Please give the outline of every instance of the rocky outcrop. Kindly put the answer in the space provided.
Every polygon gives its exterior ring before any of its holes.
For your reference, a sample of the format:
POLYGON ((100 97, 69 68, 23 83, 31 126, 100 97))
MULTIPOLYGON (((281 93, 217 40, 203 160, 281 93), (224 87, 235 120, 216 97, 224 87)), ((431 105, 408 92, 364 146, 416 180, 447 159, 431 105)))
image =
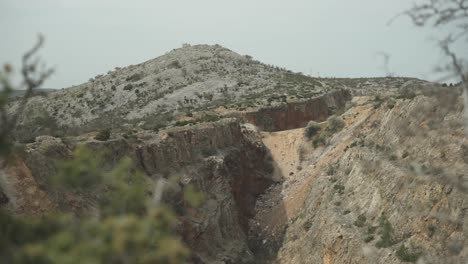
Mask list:
POLYGON ((311 165, 302 172, 306 180, 302 182, 305 197, 302 207, 291 221, 277 260, 281 263, 402 263, 420 258, 425 263, 464 263, 468 257, 468 223, 466 215, 467 197, 467 164, 464 160, 463 147, 467 144, 463 131, 461 98, 456 95, 448 98, 451 92, 439 97, 419 96, 414 99, 399 100, 390 104, 369 102, 352 109, 343 116, 349 125, 342 131, 331 138, 327 147, 315 150, 315 159, 310 159, 311 165))
POLYGON ((331 92, 327 94, 304 101, 293 102, 278 106, 262 108, 252 112, 248 112, 243 114, 244 119, 248 122, 256 125, 260 129, 264 131, 279 131, 292 129, 296 128, 305 127, 309 121, 324 121, 336 110, 344 107, 347 101, 351 100, 351 92, 348 90, 342 89, 331 92))
POLYGON ((273 182, 272 177, 272 166, 269 161, 267 150, 258 138, 255 132, 241 127, 238 121, 233 119, 228 119, 215 123, 206 123, 193 128, 176 128, 163 133, 160 139, 137 148, 137 155, 142 169, 149 175, 161 175, 155 177, 168 177, 175 175, 182 177, 183 184, 194 183, 205 195, 206 201, 202 207, 184 216, 183 235, 186 240, 203 261, 215 261, 221 254, 225 261, 231 261, 243 263, 253 261, 253 255, 248 246, 248 220, 253 217, 256 200, 273 182))
POLYGON ((85 197, 74 194, 57 195, 47 184, 46 177, 55 173, 56 160, 69 158, 76 145, 84 144, 95 153, 102 153, 103 157, 102 167, 111 169, 124 156, 130 157, 137 168, 153 179, 167 179, 177 176, 179 180, 175 189, 166 201, 170 203, 179 215, 180 224, 178 229, 185 241, 193 250, 195 259, 205 262, 226 261, 234 263, 243 263, 254 262, 254 253, 250 250, 248 242, 248 220, 253 217, 256 199, 262 193, 273 183, 272 172, 268 151, 259 139, 255 131, 241 127, 239 121, 232 119, 224 119, 214 123, 206 123, 191 127, 175 128, 155 134, 154 132, 143 132, 137 135, 137 139, 133 141, 118 137, 107 141, 96 141, 90 136, 82 136, 73 143, 68 142, 64 143, 61 139, 47 136, 39 137, 35 143, 28 144, 24 153, 2 170, 2 177, 9 179, 1 184, 11 191, 12 197, 24 197, 12 203, 12 210, 22 214, 41 214, 58 208, 82 213, 93 209, 86 207, 95 197, 91 194, 85 197), (201 207, 195 209, 186 204, 181 191, 188 184, 193 184, 203 193, 205 198, 201 207), (24 193, 31 190, 31 195, 25 197, 24 193), (27 179, 18 182, 17 178, 27 179))

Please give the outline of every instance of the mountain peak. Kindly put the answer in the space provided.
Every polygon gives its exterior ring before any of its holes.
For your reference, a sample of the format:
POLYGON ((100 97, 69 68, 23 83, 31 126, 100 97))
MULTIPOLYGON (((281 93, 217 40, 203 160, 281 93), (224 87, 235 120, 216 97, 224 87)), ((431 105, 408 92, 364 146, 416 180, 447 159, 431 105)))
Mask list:
POLYGON ((80 132, 92 131, 104 127, 120 128, 124 126, 163 127, 174 122, 180 114, 211 112, 220 107, 226 112, 248 111, 313 98, 338 89, 364 87, 369 90, 374 86, 383 89, 390 87, 398 87, 408 80, 404 78, 364 79, 332 79, 314 78, 256 61, 251 56, 239 54, 219 45, 193 45, 185 44, 180 48, 175 49, 161 56, 142 63, 121 68, 118 67, 104 75, 98 75, 83 84, 49 94, 45 97, 35 97, 28 103, 32 113, 23 120, 26 127, 42 127, 42 124, 34 124, 35 120, 48 120, 55 130, 59 128, 80 132))

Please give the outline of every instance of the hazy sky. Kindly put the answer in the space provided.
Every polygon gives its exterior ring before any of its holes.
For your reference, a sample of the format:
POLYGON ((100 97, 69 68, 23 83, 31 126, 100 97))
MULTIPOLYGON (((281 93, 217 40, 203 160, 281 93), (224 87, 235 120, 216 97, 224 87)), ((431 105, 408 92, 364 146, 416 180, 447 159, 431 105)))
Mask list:
POLYGON ((414 27, 405 16, 388 26, 387 22, 395 15, 411 6, 412 1, 406 0, 237 0, 173 0, 169 1, 145 0, 0 0, 0 63, 10 62, 16 65, 22 53, 34 43, 37 31, 46 36, 46 45, 42 52, 42 56, 48 64, 55 67, 56 73, 44 86, 52 88, 61 88, 82 83, 98 74, 105 73, 115 67, 139 63, 159 56, 185 43, 196 44, 220 44, 238 53, 251 55, 258 60, 315 76, 357 77, 385 75, 382 57, 376 54, 383 51, 391 55, 389 69, 397 75, 433 79, 432 69, 443 57, 430 37, 437 37, 433 32, 414 27))

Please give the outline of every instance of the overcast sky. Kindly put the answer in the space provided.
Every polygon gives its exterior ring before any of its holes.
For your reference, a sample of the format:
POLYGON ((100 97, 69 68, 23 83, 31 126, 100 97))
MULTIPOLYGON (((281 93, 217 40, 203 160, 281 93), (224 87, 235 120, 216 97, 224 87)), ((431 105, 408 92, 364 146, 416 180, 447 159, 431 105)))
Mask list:
POLYGON ((56 73, 44 86, 50 88, 61 88, 82 83, 98 74, 105 73, 115 67, 139 63, 159 56, 185 43, 196 44, 220 44, 238 53, 251 55, 257 60, 314 76, 357 77, 384 76, 383 57, 376 54, 383 51, 391 55, 389 69, 397 75, 434 80, 432 69, 443 58, 431 37, 438 36, 434 32, 414 27, 408 19, 403 17, 388 25, 388 21, 398 13, 412 6, 410 0, 234 0, 174 0, 168 1, 148 0, 0 0, 0 63, 15 63, 19 61, 22 53, 34 43, 37 31, 46 36, 46 44, 41 54, 45 61, 56 69, 56 73))

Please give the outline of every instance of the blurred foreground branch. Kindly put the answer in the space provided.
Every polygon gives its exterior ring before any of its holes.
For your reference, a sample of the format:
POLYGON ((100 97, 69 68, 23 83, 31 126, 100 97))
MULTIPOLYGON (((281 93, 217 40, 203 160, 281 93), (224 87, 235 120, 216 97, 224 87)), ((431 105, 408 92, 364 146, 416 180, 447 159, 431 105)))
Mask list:
POLYGON ((460 79, 463 92, 465 127, 465 133, 468 138, 468 79, 467 59, 463 57, 467 54, 457 55, 450 47, 460 41, 464 41, 468 43, 468 0, 425 0, 420 4, 416 4, 410 9, 403 13, 411 18, 412 22, 418 26, 431 26, 440 28, 445 26, 449 29, 447 35, 443 38, 439 40, 439 45, 443 53, 449 60, 448 64, 443 67, 439 67, 438 70, 451 73, 452 77, 460 79))
POLYGON ((33 94, 33 90, 38 88, 53 74, 53 69, 48 68, 41 62, 40 57, 36 57, 38 52, 43 45, 44 39, 42 35, 39 35, 36 44, 28 51, 23 55, 21 72, 23 81, 20 85, 20 87, 15 88, 10 79, 13 69, 11 65, 5 63, 3 71, 0 71, 0 81, 1 85, 0 96, 0 155, 8 153, 11 143, 11 135, 17 124, 19 118, 23 112, 29 99, 33 94), (14 90, 19 90, 18 88, 26 90, 17 107, 12 113, 8 113, 7 108, 14 90))

